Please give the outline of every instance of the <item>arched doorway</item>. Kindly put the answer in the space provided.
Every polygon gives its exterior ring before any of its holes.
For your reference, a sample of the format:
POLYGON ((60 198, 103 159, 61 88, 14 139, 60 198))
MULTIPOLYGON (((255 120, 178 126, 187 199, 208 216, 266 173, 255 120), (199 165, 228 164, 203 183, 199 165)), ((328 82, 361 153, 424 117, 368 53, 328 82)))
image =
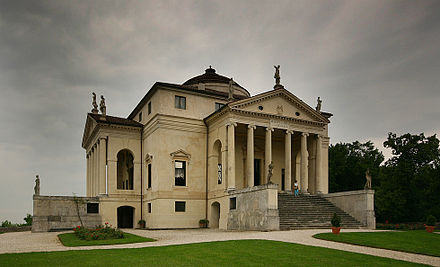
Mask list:
POLYGON ((122 206, 117 208, 117 220, 118 228, 133 228, 133 222, 134 212, 134 208, 130 206, 122 206))
POLYGON ((213 202, 211 206, 211 213, 210 228, 219 228, 220 210, 220 204, 217 202, 213 202))

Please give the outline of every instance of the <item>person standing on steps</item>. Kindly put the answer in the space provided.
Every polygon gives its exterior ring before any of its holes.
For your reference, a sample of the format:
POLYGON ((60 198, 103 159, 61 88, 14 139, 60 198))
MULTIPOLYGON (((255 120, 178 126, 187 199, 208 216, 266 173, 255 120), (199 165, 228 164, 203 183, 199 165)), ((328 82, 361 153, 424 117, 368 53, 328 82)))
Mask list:
POLYGON ((299 194, 299 189, 297 181, 295 179, 294 186, 294 196, 298 196, 299 194))

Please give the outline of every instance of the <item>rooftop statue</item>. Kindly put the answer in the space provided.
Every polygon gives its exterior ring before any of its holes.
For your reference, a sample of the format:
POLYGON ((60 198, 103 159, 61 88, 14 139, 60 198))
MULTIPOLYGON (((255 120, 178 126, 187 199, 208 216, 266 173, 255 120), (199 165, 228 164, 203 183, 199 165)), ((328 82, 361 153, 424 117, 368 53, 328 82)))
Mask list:
POLYGON ((229 101, 233 101, 234 100, 233 95, 233 90, 234 92, 233 86, 234 82, 232 78, 230 78, 228 90, 228 99, 229 101))
POLYGON ((90 111, 95 114, 99 113, 98 112, 98 108, 97 110, 98 106, 96 100, 96 95, 93 91, 92 94, 92 103, 93 109, 90 111))
POLYGON ((104 99, 103 95, 101 95, 100 108, 100 112, 101 110, 102 115, 106 115, 106 111, 105 98, 104 99))
POLYGON ((280 85, 280 73, 279 68, 280 70, 280 65, 276 66, 274 66, 275 70, 275 74, 274 76, 276 84, 276 85, 280 85))
POLYGON ((320 112, 321 111, 321 107, 322 101, 320 98, 321 97, 318 97, 317 102, 316 111, 320 112))

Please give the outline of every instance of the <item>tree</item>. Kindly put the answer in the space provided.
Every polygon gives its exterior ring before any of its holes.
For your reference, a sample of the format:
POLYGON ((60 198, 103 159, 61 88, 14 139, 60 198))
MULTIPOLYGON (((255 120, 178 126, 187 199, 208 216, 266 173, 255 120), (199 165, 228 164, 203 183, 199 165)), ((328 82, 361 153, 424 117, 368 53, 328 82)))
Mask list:
POLYGON ((346 191, 363 189, 366 181, 365 176, 366 171, 369 167, 373 180, 373 186, 375 181, 374 177, 378 177, 380 166, 384 159, 383 154, 377 149, 376 149, 371 141, 369 141, 363 144, 357 141, 351 143, 338 143, 335 145, 330 145, 329 150, 329 191, 332 192, 346 191))
POLYGON ((397 222, 424 221, 429 213, 439 218, 440 214, 440 160, 439 141, 435 135, 426 138, 423 133, 418 135, 405 134, 400 137, 393 133, 389 133, 387 139, 384 143, 384 147, 392 150, 393 157, 386 162, 380 173, 379 185, 376 192, 376 213, 379 222, 386 220, 397 222))
POLYGON ((32 224, 32 222, 33 218, 31 214, 27 214, 25 218, 24 217, 25 225, 27 226, 31 226, 32 224))

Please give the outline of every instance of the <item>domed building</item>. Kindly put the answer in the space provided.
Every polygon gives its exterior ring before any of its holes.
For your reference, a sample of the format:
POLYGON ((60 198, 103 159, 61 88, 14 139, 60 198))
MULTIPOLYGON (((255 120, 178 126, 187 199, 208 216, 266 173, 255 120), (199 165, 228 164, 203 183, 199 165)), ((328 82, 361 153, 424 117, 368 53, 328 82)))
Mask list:
MULTIPOLYGON (((100 114, 95 99, 92 112, 87 114, 82 143, 87 158, 86 191, 87 196, 81 199, 81 213, 86 224, 107 222, 120 228, 132 228, 142 226, 152 229, 196 228, 204 220, 209 220, 209 227, 230 230, 275 230, 319 226, 311 224, 294 224, 289 214, 296 213, 290 207, 298 200, 319 202, 317 198, 348 210, 359 226, 372 227, 374 219, 374 210, 371 206, 372 190, 353 193, 362 207, 353 211, 343 205, 350 201, 350 194, 328 195, 328 125, 332 114, 321 111, 321 100, 314 109, 299 99, 281 85, 278 66, 275 75, 275 87, 266 92, 253 96, 235 81, 219 74, 210 66, 204 73, 179 84, 156 82, 126 119, 105 114, 105 103, 101 101, 100 114)), ((53 207, 56 200, 41 196, 34 196, 34 214, 37 223, 42 222, 40 231, 66 227, 71 223, 65 214, 42 212, 43 203, 51 202, 53 207), (55 216, 61 217, 59 224, 48 221, 55 216)), ((329 224, 326 220, 321 226, 329 224)))

